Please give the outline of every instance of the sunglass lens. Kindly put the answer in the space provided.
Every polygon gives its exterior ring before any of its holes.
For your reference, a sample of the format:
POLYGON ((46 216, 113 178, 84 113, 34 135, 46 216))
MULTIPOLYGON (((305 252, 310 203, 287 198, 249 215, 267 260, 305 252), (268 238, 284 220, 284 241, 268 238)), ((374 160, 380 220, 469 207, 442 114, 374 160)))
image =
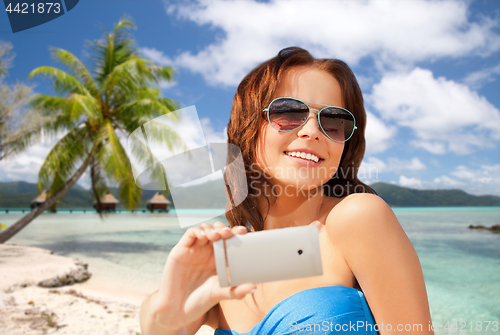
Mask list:
POLYGON ((293 99, 277 99, 270 104, 269 111, 269 120, 274 128, 283 131, 288 131, 293 130, 301 126, 307 119, 309 114, 309 110, 307 105, 300 101, 293 99))
POLYGON ((324 131, 332 140, 341 142, 345 141, 350 138, 354 130, 354 119, 352 115, 348 112, 342 109, 338 108, 326 108, 321 111, 320 116, 321 127, 322 127, 324 131))

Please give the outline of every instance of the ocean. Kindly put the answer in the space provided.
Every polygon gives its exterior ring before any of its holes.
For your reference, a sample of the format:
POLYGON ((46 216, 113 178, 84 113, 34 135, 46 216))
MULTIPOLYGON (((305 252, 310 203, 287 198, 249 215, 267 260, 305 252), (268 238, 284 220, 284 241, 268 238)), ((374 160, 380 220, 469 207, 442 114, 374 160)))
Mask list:
MULTIPOLYGON (((415 248, 421 262, 428 294, 432 318, 436 334, 500 334, 500 233, 467 229, 467 226, 481 224, 487 226, 500 224, 500 207, 440 207, 436 208, 392 208, 415 248), (487 330, 488 320, 497 324, 490 323, 487 330)), ((74 257, 89 263, 89 270, 96 269, 108 278, 112 278, 128 287, 137 287, 138 291, 152 292, 157 288, 168 253, 186 230, 180 229, 175 214, 125 213, 107 214, 102 221, 96 213, 74 211, 70 213, 43 214, 8 242, 47 248, 60 255, 74 257)), ((23 213, 10 211, 10 214, 0 213, 0 222, 8 226, 21 217, 23 213)), ((194 210, 190 215, 202 218, 208 216, 201 210, 194 210)), ((223 216, 205 221, 212 223, 218 220, 226 222, 223 216)))

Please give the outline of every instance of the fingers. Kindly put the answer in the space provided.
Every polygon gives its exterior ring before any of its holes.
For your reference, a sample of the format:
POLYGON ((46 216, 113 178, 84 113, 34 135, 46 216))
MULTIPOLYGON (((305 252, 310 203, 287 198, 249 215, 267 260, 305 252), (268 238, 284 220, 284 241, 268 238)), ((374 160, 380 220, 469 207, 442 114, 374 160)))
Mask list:
POLYGON ((246 227, 242 226, 236 226, 232 228, 232 232, 235 234, 246 234, 248 231, 246 227))
POLYGON ((196 227, 194 228, 196 233, 197 239, 192 245, 196 247, 200 247, 204 246, 211 241, 213 241, 217 240, 221 238, 220 234, 218 232, 211 228, 206 227, 202 226, 196 227))
POLYGON ((197 232, 198 240, 194 243, 198 246, 202 246, 211 241, 215 241, 221 238, 225 239, 234 235, 226 233, 231 230, 223 224, 225 223, 218 221, 213 225, 206 223, 201 224, 198 228, 197 232))
POLYGON ((226 226, 225 224, 219 221, 218 221, 214 223, 213 227, 217 230, 225 228, 226 226))
POLYGON ((203 246, 210 241, 215 241, 221 238, 227 239, 235 235, 239 235, 247 233, 247 228, 242 226, 236 226, 232 228, 227 227, 223 222, 217 221, 213 225, 206 223, 201 224, 200 226, 196 227, 189 228, 179 242, 183 245, 187 247, 195 246, 203 246))
POLYGON ((198 228, 190 228, 186 230, 186 231, 177 244, 186 247, 191 247, 197 240, 197 239, 202 237, 202 234, 200 233, 198 228))

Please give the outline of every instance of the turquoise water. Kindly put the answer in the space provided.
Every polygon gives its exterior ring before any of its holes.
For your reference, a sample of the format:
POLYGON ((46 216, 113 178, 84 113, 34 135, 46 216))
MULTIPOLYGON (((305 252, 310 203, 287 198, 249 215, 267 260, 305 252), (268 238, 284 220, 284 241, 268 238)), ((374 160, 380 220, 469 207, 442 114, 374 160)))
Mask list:
MULTIPOLYGON (((500 329, 485 331, 486 321, 500 321, 500 234, 466 229, 469 224, 489 226, 500 223, 500 207, 453 207, 449 208, 394 208, 395 213, 419 255, 426 283, 433 322, 439 326, 435 334, 500 334, 500 329), (443 326, 449 321, 451 325, 462 321, 466 323, 465 331, 444 330, 443 326), (482 331, 475 330, 477 321, 482 321, 482 331), (470 321, 474 330, 470 332, 470 321)), ((42 247, 52 250, 59 254, 89 260, 91 270, 98 259, 131 270, 127 275, 136 276, 139 282, 158 283, 168 252, 177 242, 185 230, 179 228, 175 214, 125 213, 106 215, 104 221, 99 220, 98 214, 83 214, 73 213, 43 214, 12 239, 11 242, 42 247)), ((21 213, 0 214, 0 222, 9 225, 21 217, 21 213)), ((204 211, 192 211, 193 216, 203 219, 204 211)), ((225 222, 223 217, 217 218, 225 222)))

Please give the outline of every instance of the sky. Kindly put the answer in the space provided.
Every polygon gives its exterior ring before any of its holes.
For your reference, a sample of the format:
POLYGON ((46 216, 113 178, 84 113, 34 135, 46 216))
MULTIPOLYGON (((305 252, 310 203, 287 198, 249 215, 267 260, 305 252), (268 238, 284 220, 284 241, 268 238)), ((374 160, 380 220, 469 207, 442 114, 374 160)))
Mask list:
MULTIPOLYGON (((39 66, 59 66, 50 56, 50 46, 69 50, 90 67, 88 41, 98 39, 126 14, 138 27, 131 33, 142 55, 158 64, 176 68, 175 81, 160 84, 162 95, 178 101, 184 106, 195 105, 208 141, 224 141, 231 104, 237 85, 249 71, 262 62, 274 56, 284 47, 299 46, 306 49, 317 58, 337 58, 346 62, 354 71, 363 92, 368 119, 366 133, 367 148, 359 173, 360 179, 368 184, 380 181, 418 189, 460 189, 475 195, 491 194, 500 195, 500 0, 460 1, 379 0, 327 1, 228 1, 82 0, 71 11, 52 21, 22 32, 12 33, 6 12, 0 12, 0 41, 12 43, 16 56, 5 83, 25 82, 39 93, 54 94, 50 84, 39 78, 27 81, 29 72, 39 66)), ((36 182, 39 168, 55 140, 48 139, 21 154, 0 162, 0 181, 22 181, 36 182)), ((88 175, 79 183, 88 187, 88 175)))

